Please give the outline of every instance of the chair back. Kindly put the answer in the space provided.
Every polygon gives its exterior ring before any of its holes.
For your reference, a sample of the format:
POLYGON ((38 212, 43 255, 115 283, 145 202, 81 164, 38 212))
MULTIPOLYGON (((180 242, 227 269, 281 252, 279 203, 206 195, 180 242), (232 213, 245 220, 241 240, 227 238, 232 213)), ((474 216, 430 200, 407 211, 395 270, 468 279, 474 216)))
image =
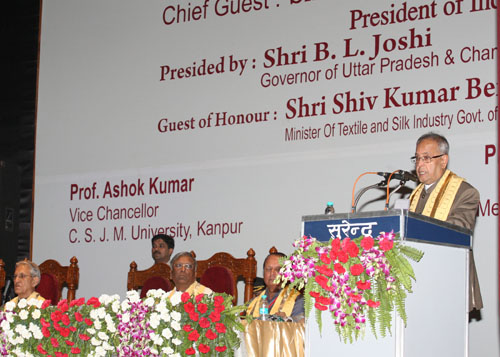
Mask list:
MULTIPOLYGON (((234 258, 231 254, 224 252, 215 253, 213 256, 206 260, 197 260, 197 267, 196 278, 204 285, 210 288, 216 292, 225 292, 233 295, 233 304, 237 304, 237 281, 241 279, 245 284, 244 302, 249 301, 253 295, 253 282, 256 276, 256 268, 255 251, 250 248, 247 253, 247 258, 234 258), (214 269, 216 267, 219 269, 214 269)), ((195 252, 191 252, 195 258, 196 256, 195 252)))
POLYGON ((127 282, 127 290, 137 290, 141 289, 141 298, 146 296, 147 291, 151 289, 163 289, 164 291, 168 291, 172 290, 174 285, 170 280, 171 274, 171 270, 169 265, 165 263, 157 263, 145 270, 137 270, 137 264, 134 260, 130 265, 127 282))
POLYGON ((207 268, 200 278, 200 283, 210 288, 215 292, 220 293, 225 293, 234 297, 236 293, 235 279, 233 273, 227 268, 223 266, 212 266, 207 268))
POLYGON ((39 265, 41 276, 40 282, 36 289, 37 292, 46 299, 50 299, 52 304, 57 304, 61 298, 63 287, 67 286, 67 300, 69 302, 75 299, 76 291, 79 281, 79 274, 78 259, 75 257, 71 257, 69 266, 61 266, 58 261, 51 259, 45 261, 39 265))
POLYGON ((2 298, 3 294, 1 294, 3 288, 4 288, 6 281, 5 263, 4 262, 1 258, 0 261, 0 306, 3 302, 2 303, 2 298))

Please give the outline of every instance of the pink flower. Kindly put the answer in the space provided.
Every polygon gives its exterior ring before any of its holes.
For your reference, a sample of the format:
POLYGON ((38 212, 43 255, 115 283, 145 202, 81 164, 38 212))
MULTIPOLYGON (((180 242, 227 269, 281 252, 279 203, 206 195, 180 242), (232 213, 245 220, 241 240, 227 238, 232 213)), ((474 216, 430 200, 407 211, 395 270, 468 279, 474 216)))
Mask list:
POLYGON ((212 322, 216 322, 220 321, 220 313, 216 312, 217 311, 212 311, 209 316, 209 317, 212 322))
POLYGON ((210 340, 215 340, 213 339, 217 338, 217 334, 213 331, 210 329, 208 329, 205 334, 206 337, 210 340))
POLYGON ((361 243, 360 243, 364 250, 368 251, 369 250, 373 247, 374 243, 374 241, 372 237, 364 237, 361 241, 361 243))
POLYGON ((213 300, 214 300, 214 305, 217 306, 222 305, 224 303, 224 299, 223 296, 215 296, 213 300))
POLYGON ((98 298, 94 297, 90 297, 92 298, 88 299, 87 304, 88 305, 90 306, 91 304, 94 308, 98 308, 100 306, 100 302, 98 298))
POLYGON ((38 343, 37 350, 38 352, 44 355, 48 354, 46 353, 48 352, 44 350, 41 343, 39 345, 38 343))
POLYGON ((345 269, 343 265, 339 263, 335 263, 334 266, 334 270, 339 274, 344 274, 346 270, 345 269))
POLYGON ((314 305, 316 309, 321 310, 319 311, 323 311, 327 310, 327 306, 325 306, 317 302, 314 305))
POLYGON ((198 346, 198 350, 203 354, 205 354, 209 352, 210 351, 210 347, 207 345, 199 343, 201 344, 198 346))
POLYGON ((327 254, 320 254, 320 258, 323 263, 325 264, 329 264, 331 263, 331 259, 329 258, 327 254))
POLYGON ((319 273, 329 277, 333 276, 333 271, 326 266, 324 265, 319 265, 321 266, 316 265, 315 267, 316 269, 319 273))
POLYGON ((189 347, 191 348, 186 349, 185 353, 187 354, 185 355, 193 355, 197 352, 193 349, 195 348, 189 347))
POLYGON ((370 289, 371 286, 371 282, 369 281, 364 282, 362 281, 358 281, 356 282, 358 289, 362 290, 366 290, 370 289))
POLYGON ((359 253, 359 249, 358 246, 353 242, 351 241, 347 243, 347 245, 346 249, 350 257, 357 257, 359 253))
POLYGON ((223 346, 219 346, 215 347, 215 350, 218 352, 224 352, 227 348, 225 345, 223 346))
POLYGON ((202 303, 201 303, 197 305, 197 310, 201 313, 203 314, 207 312, 208 308, 206 304, 202 303))
POLYGON ((226 331, 226 326, 222 323, 216 323, 215 328, 218 333, 225 333, 226 331))
POLYGON ((200 327, 204 328, 208 328, 210 325, 210 321, 205 317, 204 317, 200 319, 199 322, 200 327))
POLYGON ((60 312, 64 313, 68 310, 69 306, 66 299, 63 299, 62 301, 61 299, 57 305, 57 307, 62 311, 60 312))
POLYGON ((191 341, 197 341, 200 335, 199 334, 197 330, 193 330, 193 331, 189 333, 188 338, 191 341))
POLYGON ((380 248, 385 251, 391 250, 393 247, 393 241, 388 239, 384 239, 379 242, 379 244, 380 248))
POLYGON ((367 301, 368 306, 373 307, 371 308, 376 308, 376 307, 380 306, 380 301, 374 302, 376 301, 370 300, 367 301))
POLYGON ((59 347, 59 344, 57 339, 55 338, 51 338, 50 341, 53 347, 55 348, 59 347))
POLYGON ((352 275, 357 276, 361 275, 363 273, 364 269, 364 267, 360 264, 355 264, 351 266, 350 271, 352 275))
POLYGON ((185 303, 189 300, 190 296, 191 295, 187 292, 184 292, 181 296, 181 300, 184 304, 185 303))
POLYGON ((338 260, 343 263, 346 263, 349 259, 349 255, 346 251, 342 250, 338 252, 338 260))
POLYGON ((194 303, 188 302, 184 304, 184 308, 185 312, 187 312, 189 314, 194 312, 195 310, 195 305, 193 304, 194 303))

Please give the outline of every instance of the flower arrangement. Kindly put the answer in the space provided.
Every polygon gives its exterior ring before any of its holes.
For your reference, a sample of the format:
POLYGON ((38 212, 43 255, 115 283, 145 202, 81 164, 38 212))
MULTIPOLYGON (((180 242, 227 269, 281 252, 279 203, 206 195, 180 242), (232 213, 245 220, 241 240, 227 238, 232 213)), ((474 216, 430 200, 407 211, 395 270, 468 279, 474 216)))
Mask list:
POLYGON ((101 356, 188 356, 198 353, 204 356, 232 356, 241 343, 236 330, 244 330, 239 314, 245 306, 231 307, 232 297, 225 294, 199 295, 192 297, 186 293, 176 293, 170 298, 163 290, 149 290, 146 298, 140 299, 136 291, 129 291, 125 300, 121 302, 118 295, 111 296, 103 295, 99 298, 79 299, 69 303, 63 299, 54 307, 47 301, 29 300, 21 299, 18 304, 6 303, 5 312, 0 312, 0 355, 17 356, 41 356, 68 357, 74 355, 101 356))
POLYGON ((377 327, 382 336, 391 331, 392 314, 395 309, 406 325, 405 299, 412 286, 412 279, 415 280, 414 272, 407 258, 418 262, 422 257, 423 252, 402 243, 393 232, 388 233, 382 232, 376 239, 370 236, 360 237, 354 239, 346 238, 341 241, 338 237, 327 242, 320 242, 311 237, 302 237, 293 244, 296 249, 291 255, 282 261, 282 268, 278 278, 283 284, 290 283, 293 288, 304 289, 306 318, 314 306, 320 330, 322 325, 322 311, 330 311, 339 336, 344 342, 356 340, 364 334, 367 319, 369 321, 373 334, 377 337, 377 327))

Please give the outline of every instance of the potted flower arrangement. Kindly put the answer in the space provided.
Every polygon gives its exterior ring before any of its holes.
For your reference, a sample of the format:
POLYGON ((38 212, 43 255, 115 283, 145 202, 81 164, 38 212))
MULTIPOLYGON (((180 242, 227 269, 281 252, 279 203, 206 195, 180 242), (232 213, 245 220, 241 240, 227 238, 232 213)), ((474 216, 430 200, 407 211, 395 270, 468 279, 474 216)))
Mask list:
POLYGON ((232 356, 241 343, 237 330, 244 330, 239 316, 244 306, 231 307, 232 297, 225 294, 200 295, 192 297, 188 294, 177 293, 170 297, 163 290, 150 290, 145 299, 140 299, 136 291, 129 291, 125 300, 121 302, 118 295, 111 296, 103 295, 99 298, 80 299, 69 302, 62 300, 54 307, 48 302, 21 299, 18 304, 7 303, 4 312, 0 312, 0 355, 17 356, 41 356, 68 357, 74 355, 101 356, 186 356, 197 354, 204 356, 232 356))
POLYGON ((405 300, 408 292, 412 291, 412 282, 415 278, 414 271, 407 258, 418 262, 423 256, 422 252, 402 242, 393 232, 388 233, 382 232, 378 237, 362 236, 354 239, 346 238, 341 241, 338 237, 327 242, 320 242, 311 237, 303 237, 294 243, 295 251, 288 257, 282 261, 282 267, 279 277, 283 285, 289 283, 297 289, 304 289, 306 318, 314 308, 317 321, 321 330, 323 311, 328 311, 331 315, 340 338, 345 342, 352 342, 363 335, 368 320, 373 333, 377 337, 377 327, 382 336, 391 331, 393 313, 395 309, 406 325, 405 300))

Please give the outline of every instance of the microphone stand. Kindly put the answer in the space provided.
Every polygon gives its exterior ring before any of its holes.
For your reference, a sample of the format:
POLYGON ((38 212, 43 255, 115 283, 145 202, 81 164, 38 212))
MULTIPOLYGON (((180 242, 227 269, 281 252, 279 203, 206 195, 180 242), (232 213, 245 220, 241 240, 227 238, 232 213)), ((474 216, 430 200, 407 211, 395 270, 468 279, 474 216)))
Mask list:
POLYGON ((405 185, 406 181, 402 180, 399 184, 395 189, 391 191, 389 195, 385 206, 385 210, 388 210, 389 206, 389 202, 392 195, 395 193, 405 185))
POLYGON ((356 211, 357 205, 362 195, 369 190, 375 188, 385 187, 387 184, 387 180, 385 179, 379 182, 379 183, 368 186, 360 190, 357 195, 354 201, 354 205, 352 207, 352 213, 355 213, 356 211))

